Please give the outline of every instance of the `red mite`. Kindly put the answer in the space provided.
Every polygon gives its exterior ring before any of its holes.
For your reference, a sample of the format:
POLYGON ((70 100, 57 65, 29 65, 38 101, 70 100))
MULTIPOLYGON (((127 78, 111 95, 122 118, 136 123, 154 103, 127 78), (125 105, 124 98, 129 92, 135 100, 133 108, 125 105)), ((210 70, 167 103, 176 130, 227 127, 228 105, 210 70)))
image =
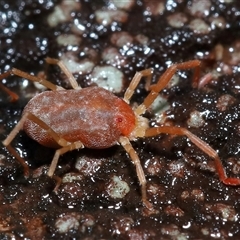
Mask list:
MULTIPOLYGON (((143 204, 150 213, 155 213, 153 206, 147 199, 146 180, 142 166, 138 156, 130 142, 141 138, 155 136, 163 133, 177 135, 185 135, 198 147, 204 152, 214 159, 217 172, 221 181, 227 185, 240 185, 240 179, 236 178, 228 178, 218 155, 209 145, 184 128, 171 126, 167 126, 149 127, 149 120, 142 116, 157 97, 159 93, 169 82, 177 70, 195 69, 192 85, 194 87, 198 86, 200 67, 201 62, 196 60, 175 64, 169 67, 159 79, 156 84, 150 85, 152 70, 148 69, 136 73, 125 93, 123 99, 119 98, 112 93, 100 87, 90 87, 82 89, 77 83, 73 76, 61 61, 47 57, 46 61, 50 64, 57 64, 67 76, 73 88, 72 90, 67 90, 59 86, 53 84, 45 79, 31 75, 14 68, 0 75, 0 80, 12 74, 39 83, 52 90, 41 93, 31 99, 24 109, 21 119, 15 127, 3 142, 4 145, 15 158, 21 163, 24 168, 25 177, 29 175, 29 167, 16 151, 12 148, 10 144, 20 130, 22 129, 33 139, 45 146, 52 147, 57 149, 47 173, 49 177, 53 177, 58 162, 59 156, 69 151, 82 148, 101 149, 108 148, 119 143, 124 148, 129 155, 136 168, 137 175, 141 186, 143 204), (147 78, 146 88, 150 91, 142 103, 135 110, 130 107, 129 102, 138 84, 143 77, 147 78)), ((13 100, 17 99, 16 95, 0 84, 1 88, 9 93, 13 100)))

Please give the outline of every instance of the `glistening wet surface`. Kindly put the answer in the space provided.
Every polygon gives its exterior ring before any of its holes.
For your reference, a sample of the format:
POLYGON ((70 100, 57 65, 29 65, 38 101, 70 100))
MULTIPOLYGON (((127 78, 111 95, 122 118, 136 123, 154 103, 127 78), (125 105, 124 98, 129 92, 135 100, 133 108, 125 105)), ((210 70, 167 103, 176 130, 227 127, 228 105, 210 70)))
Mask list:
MULTIPOLYGON (((239 114, 240 104, 239 100, 240 72, 239 64, 240 34, 240 3, 234 0, 174 1, 79 1, 18 1, 0 1, 0 63, 1 73, 13 67, 38 75, 45 74, 50 81, 70 89, 69 83, 57 67, 45 65, 44 58, 53 57, 62 60, 74 75, 82 87, 98 85, 104 87, 122 97, 136 71, 153 68, 153 82, 157 81, 159 77, 171 64, 196 59, 202 60, 200 89, 191 88, 192 71, 178 71, 172 82, 159 95, 159 100, 146 115, 151 121, 151 127, 165 124, 184 127, 202 139, 217 151, 229 176, 240 177, 239 153, 239 114)), ((160 213, 149 216, 142 215, 141 192, 134 166, 121 145, 99 151, 87 149, 65 153, 60 159, 56 174, 64 179, 57 193, 53 192, 55 181, 45 175, 53 156, 54 150, 39 145, 21 131, 12 144, 29 165, 31 170, 31 177, 24 179, 22 167, 7 151, 2 145, 0 153, 0 239, 7 239, 201 239, 238 239, 240 235, 239 214, 240 187, 227 186, 221 183, 217 175, 213 160, 200 150, 186 138, 162 134, 152 138, 144 138, 132 143, 140 158, 147 180, 147 191, 149 200, 160 213)), ((19 101, 12 103, 3 91, 0 95, 0 140, 4 139, 20 119, 23 108, 32 97, 46 89, 16 76, 4 79, 3 83, 20 96, 19 101)), ((138 87, 130 104, 134 107, 142 102, 147 94, 143 80, 138 87)))

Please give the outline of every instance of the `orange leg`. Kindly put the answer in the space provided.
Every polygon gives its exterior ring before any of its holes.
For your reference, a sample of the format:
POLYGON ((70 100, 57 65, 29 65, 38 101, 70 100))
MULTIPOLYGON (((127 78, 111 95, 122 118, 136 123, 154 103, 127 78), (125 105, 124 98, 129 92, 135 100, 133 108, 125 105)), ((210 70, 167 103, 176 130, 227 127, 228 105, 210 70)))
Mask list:
POLYGON ((150 128, 146 130, 146 132, 145 137, 149 137, 158 135, 159 134, 164 133, 176 135, 182 135, 186 136, 198 147, 204 152, 212 158, 214 159, 216 170, 218 172, 219 178, 224 184, 229 185, 235 186, 240 185, 240 179, 238 178, 231 178, 227 177, 225 170, 219 157, 216 151, 210 147, 207 143, 203 141, 195 135, 188 131, 187 129, 179 127, 165 126, 160 126, 158 127, 150 128))
POLYGON ((123 147, 129 155, 136 168, 136 171, 141 187, 142 201, 144 206, 146 207, 148 211, 146 213, 147 215, 155 213, 159 212, 158 211, 154 209, 152 204, 147 200, 147 196, 146 181, 145 175, 140 161, 138 156, 136 152, 133 148, 128 138, 123 136, 121 136, 119 140, 119 142, 123 147))
POLYGON ((145 86, 146 90, 149 90, 152 74, 153 73, 152 69, 147 69, 137 72, 136 73, 130 83, 126 91, 125 90, 124 98, 123 98, 125 102, 129 103, 130 100, 134 92, 140 81, 143 77, 147 77, 146 85, 145 86))
POLYGON ((173 76, 178 70, 195 69, 194 76, 192 81, 192 85, 193 87, 197 87, 200 73, 200 66, 201 62, 198 60, 193 60, 191 61, 174 64, 167 69, 164 73, 159 79, 157 83, 149 87, 151 90, 149 94, 147 96, 142 104, 138 106, 135 112, 138 115, 144 114, 147 108, 151 105, 158 95, 161 90, 165 87, 172 78, 173 76))

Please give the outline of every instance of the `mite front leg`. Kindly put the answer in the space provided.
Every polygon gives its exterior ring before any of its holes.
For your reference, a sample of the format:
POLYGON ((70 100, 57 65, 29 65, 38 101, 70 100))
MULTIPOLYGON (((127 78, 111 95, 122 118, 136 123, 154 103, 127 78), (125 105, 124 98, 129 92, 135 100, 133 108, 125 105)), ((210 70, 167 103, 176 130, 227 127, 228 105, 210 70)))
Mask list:
POLYGON ((129 103, 129 102, 131 98, 134 93, 134 92, 140 81, 143 77, 147 77, 146 83, 145 87, 147 91, 148 90, 150 85, 151 80, 153 71, 152 69, 147 69, 140 71, 135 73, 135 74, 128 87, 125 92, 124 97, 125 98, 123 98, 125 102, 129 103))
POLYGON ((123 147, 129 155, 136 168, 137 175, 141 186, 142 201, 144 206, 146 207, 148 211, 146 213, 147 215, 154 214, 158 212, 154 209, 152 204, 147 200, 147 196, 146 181, 145 175, 143 171, 141 163, 138 156, 136 152, 133 148, 128 138, 122 136, 121 138, 120 136, 119 142, 123 147))
POLYGON ((237 186, 240 185, 240 179, 238 178, 231 178, 227 177, 225 170, 219 157, 216 151, 210 147, 207 143, 203 141, 195 135, 191 133, 191 132, 184 128, 179 127, 167 126, 159 126, 161 127, 156 127, 147 129, 145 135, 145 137, 149 137, 158 135, 162 133, 170 134, 175 135, 179 135, 186 136, 199 148, 209 156, 214 159, 215 166, 219 176, 220 181, 227 185, 237 186))
POLYGON ((173 76, 178 70, 195 69, 194 76, 192 82, 192 86, 196 88, 199 80, 200 70, 200 66, 201 62, 197 60, 193 60, 191 61, 175 64, 174 64, 167 69, 159 79, 155 85, 150 86, 151 91, 150 92, 144 100, 144 101, 141 105, 140 104, 134 112, 138 115, 144 114, 147 109, 153 102, 156 98, 161 90, 164 89, 169 82, 172 78, 173 76))

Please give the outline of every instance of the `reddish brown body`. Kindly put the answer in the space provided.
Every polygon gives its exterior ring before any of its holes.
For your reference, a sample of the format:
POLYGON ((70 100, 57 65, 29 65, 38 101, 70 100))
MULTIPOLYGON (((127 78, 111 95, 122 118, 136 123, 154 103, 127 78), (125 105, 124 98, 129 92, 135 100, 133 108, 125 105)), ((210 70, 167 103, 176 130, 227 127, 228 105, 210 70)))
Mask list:
MULTIPOLYGON (((116 144, 118 142, 120 135, 128 136, 135 126, 135 115, 130 106, 121 99, 105 89, 98 87, 89 87, 84 89, 74 90, 47 91, 40 94, 31 99, 23 111, 23 116, 26 112, 30 112, 43 121, 57 133, 62 138, 70 142, 80 141, 88 148, 107 148, 116 144)), ((45 146, 58 148, 59 147, 49 134, 37 124, 27 119, 23 127, 25 132, 33 139, 45 146)))
MULTIPOLYGON (((29 176, 29 168, 24 159, 11 147, 11 143, 21 128, 32 138, 45 146, 58 148, 55 153, 48 171, 47 175, 56 179, 58 183, 54 190, 57 190, 61 182, 54 174, 59 158, 63 154, 70 151, 85 148, 97 148, 101 149, 110 147, 116 144, 121 144, 129 155, 136 168, 136 172, 141 186, 142 196, 142 202, 146 208, 144 214, 154 214, 158 213, 147 199, 147 188, 145 175, 139 158, 130 142, 139 138, 156 136, 162 133, 186 136, 197 146, 214 160, 217 172, 221 181, 227 185, 235 185, 240 186, 240 179, 228 177, 222 164, 217 152, 195 135, 185 128, 173 126, 161 126, 149 127, 149 120, 142 116, 157 97, 159 93, 169 82, 177 70, 195 69, 195 71, 192 83, 193 87, 198 87, 200 68, 200 61, 196 60, 175 64, 169 67, 166 71, 159 79, 156 84, 150 85, 152 70, 148 69, 137 72, 133 78, 122 99, 119 98, 110 92, 99 87, 90 87, 81 89, 76 80, 71 73, 62 62, 48 57, 46 60, 49 64, 57 64, 66 75, 70 83, 74 90, 66 90, 59 86, 53 84, 45 79, 31 75, 14 68, 0 75, 0 80, 12 74, 22 77, 34 82, 38 82, 53 91, 43 92, 32 99, 25 107, 22 118, 3 142, 3 144, 21 164, 23 166, 25 177, 29 176), (150 89, 149 93, 141 104, 133 110, 128 104, 136 88, 143 77, 147 77, 146 89, 150 89)), ((4 90, 10 94, 13 100, 18 97, 0 83, 0 88, 4 90)))

